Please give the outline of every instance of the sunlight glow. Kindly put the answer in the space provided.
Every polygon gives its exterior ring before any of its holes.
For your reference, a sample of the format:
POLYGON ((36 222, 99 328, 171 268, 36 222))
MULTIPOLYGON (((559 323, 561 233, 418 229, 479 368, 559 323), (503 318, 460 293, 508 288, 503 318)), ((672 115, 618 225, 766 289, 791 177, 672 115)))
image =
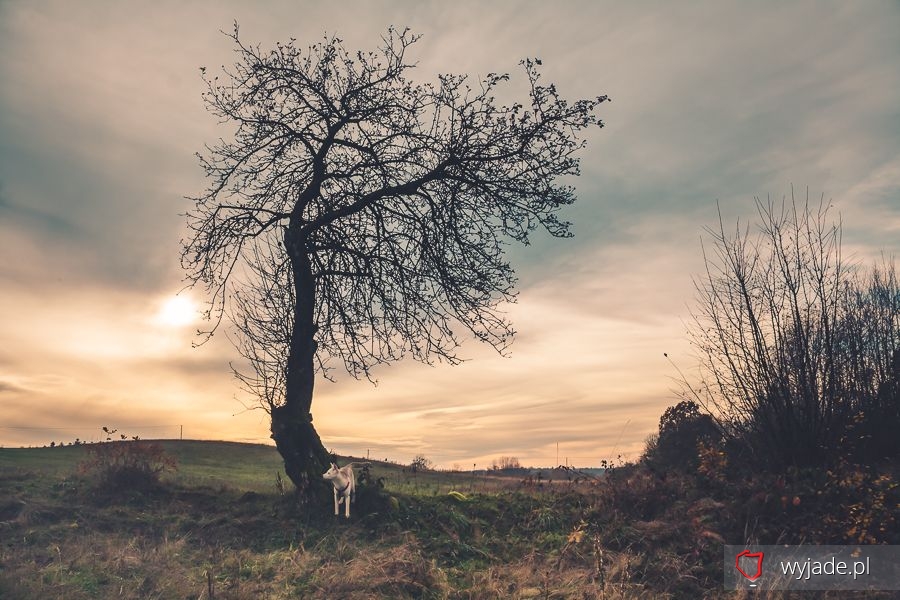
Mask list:
POLYGON ((190 324, 197 320, 199 315, 197 305, 189 298, 185 296, 175 296, 165 301, 157 315, 157 323, 171 327, 182 327, 190 324))

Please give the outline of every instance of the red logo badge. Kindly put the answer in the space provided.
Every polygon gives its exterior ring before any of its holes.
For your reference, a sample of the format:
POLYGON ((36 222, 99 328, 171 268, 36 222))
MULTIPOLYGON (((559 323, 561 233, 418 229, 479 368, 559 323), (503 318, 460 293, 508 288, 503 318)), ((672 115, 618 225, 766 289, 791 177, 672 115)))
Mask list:
POLYGON ((736 560, 735 567, 746 579, 753 581, 760 577, 762 573, 762 564, 764 556, 764 552, 757 552, 753 553, 746 549, 736 555, 736 560), (751 574, 747 572, 753 569, 744 570, 741 565, 741 558, 752 559, 756 561, 755 571, 751 574))

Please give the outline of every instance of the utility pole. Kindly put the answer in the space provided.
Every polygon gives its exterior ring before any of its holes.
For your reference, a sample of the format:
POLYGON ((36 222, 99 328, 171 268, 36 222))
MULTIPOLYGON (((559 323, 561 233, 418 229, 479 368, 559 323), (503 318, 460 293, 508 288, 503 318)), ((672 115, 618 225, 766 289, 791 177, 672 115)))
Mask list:
POLYGON ((180 425, 180 440, 183 440, 183 425, 180 425))

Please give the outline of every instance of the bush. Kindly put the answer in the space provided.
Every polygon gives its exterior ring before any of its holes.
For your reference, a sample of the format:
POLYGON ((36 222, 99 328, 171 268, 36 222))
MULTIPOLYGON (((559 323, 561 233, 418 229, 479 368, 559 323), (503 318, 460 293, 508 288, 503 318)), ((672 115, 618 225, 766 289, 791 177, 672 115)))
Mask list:
POLYGON ((648 439, 643 459, 651 465, 671 470, 695 470, 699 464, 699 450, 702 445, 706 447, 718 444, 721 437, 718 429, 710 415, 702 413, 698 404, 690 400, 685 400, 667 409, 660 419, 659 434, 648 439))
POLYGON ((432 461, 423 455, 417 455, 410 464, 409 469, 414 473, 420 471, 427 471, 432 469, 433 465, 432 461))
POLYGON ((176 459, 166 453, 160 444, 143 441, 116 441, 92 445, 88 449, 88 457, 79 467, 79 471, 84 475, 94 478, 98 489, 113 493, 130 492, 144 493, 160 487, 160 475, 167 471, 173 471, 177 469, 176 459))
POLYGON ((700 357, 701 381, 696 386, 683 382, 683 397, 697 400, 716 416, 729 442, 747 448, 755 468, 765 467, 776 470, 832 464, 848 451, 863 461, 897 458, 900 453, 900 397, 900 289, 892 260, 866 271, 841 260, 841 226, 828 218, 829 205, 796 202, 792 197, 790 201, 757 203, 760 225, 758 238, 751 235, 748 227, 726 232, 720 216, 719 226, 706 232, 712 236, 712 246, 704 249, 706 272, 696 283, 699 305, 692 315, 691 340, 700 357))

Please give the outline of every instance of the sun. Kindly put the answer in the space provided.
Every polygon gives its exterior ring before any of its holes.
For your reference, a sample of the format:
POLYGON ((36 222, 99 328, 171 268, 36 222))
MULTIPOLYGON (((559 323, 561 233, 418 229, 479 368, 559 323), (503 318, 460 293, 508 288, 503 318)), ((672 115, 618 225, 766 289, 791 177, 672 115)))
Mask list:
POLYGON ((196 304, 189 298, 185 296, 175 296, 166 300, 162 305, 157 315, 157 320, 160 324, 172 327, 182 327, 190 324, 197 320, 198 316, 198 309, 196 304))

